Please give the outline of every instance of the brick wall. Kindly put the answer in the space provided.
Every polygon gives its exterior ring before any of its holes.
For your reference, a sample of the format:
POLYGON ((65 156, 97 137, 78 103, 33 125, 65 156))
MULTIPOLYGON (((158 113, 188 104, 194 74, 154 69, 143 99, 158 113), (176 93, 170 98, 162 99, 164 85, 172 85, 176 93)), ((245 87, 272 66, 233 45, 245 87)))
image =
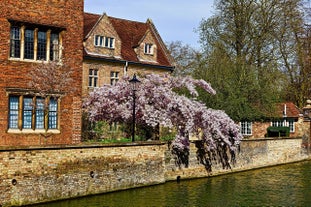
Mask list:
POLYGON ((22 0, 18 1, 8 0, 2 0, 0 4, 0 29, 1 33, 0 38, 0 128, 0 145, 28 145, 51 144, 69 144, 74 142, 78 142, 81 132, 80 119, 77 115, 82 108, 76 105, 81 105, 82 64, 83 56, 83 12, 84 2, 73 0, 22 0), (8 95, 5 89, 9 87, 26 89, 28 81, 26 74, 37 64, 36 62, 13 60, 9 59, 10 37, 10 20, 21 22, 27 22, 33 24, 49 27, 63 28, 63 51, 62 51, 64 63, 69 66, 74 70, 72 77, 74 81, 70 87, 76 87, 75 92, 62 98, 60 105, 61 110, 60 119, 60 134, 52 135, 47 138, 42 138, 41 134, 21 134, 7 133, 8 125, 8 95), (71 108, 74 104, 75 108, 71 108))
MULTIPOLYGON (((267 128, 271 126, 271 122, 252 122, 252 135, 250 136, 246 136, 246 138, 256 138, 265 137, 267 133, 267 128)), ((290 137, 300 137, 304 136, 307 132, 306 132, 309 128, 308 124, 306 124, 306 121, 304 121, 303 117, 299 117, 297 121, 295 123, 295 131, 290 133, 290 137)))

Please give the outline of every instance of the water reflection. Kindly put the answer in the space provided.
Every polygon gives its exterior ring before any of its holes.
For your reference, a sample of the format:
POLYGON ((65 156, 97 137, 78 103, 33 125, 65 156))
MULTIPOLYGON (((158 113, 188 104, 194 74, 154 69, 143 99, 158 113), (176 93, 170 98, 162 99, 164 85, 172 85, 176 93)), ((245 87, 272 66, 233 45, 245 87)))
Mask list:
POLYGON ((161 185, 112 193, 101 195, 47 204, 36 206, 53 207, 102 207, 133 206, 137 207, 142 206, 220 206, 311 206, 311 161, 305 162, 245 172, 209 178, 176 182, 172 182, 161 185))

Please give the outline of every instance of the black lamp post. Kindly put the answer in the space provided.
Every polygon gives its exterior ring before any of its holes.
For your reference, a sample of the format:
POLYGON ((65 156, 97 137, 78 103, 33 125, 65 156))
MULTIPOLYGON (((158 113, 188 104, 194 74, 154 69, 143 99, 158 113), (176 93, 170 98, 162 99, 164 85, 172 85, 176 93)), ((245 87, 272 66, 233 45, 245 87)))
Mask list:
POLYGON ((135 116, 136 113, 135 112, 136 99, 136 95, 135 93, 137 89, 138 85, 141 82, 136 78, 136 74, 134 74, 132 79, 128 81, 130 82, 132 86, 133 98, 133 114, 132 131, 132 142, 136 141, 135 140, 135 121, 136 123, 135 116))

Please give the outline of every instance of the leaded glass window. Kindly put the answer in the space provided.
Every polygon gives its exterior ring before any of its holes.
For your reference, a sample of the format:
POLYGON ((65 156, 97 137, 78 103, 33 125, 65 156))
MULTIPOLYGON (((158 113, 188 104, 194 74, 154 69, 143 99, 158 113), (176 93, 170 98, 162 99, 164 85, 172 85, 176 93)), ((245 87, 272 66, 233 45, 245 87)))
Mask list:
POLYGON ((36 129, 44 129, 44 110, 45 100, 42 98, 38 98, 40 97, 36 98, 36 129))
POLYGON ((37 52, 37 60, 46 60, 46 55, 47 51, 46 53, 47 47, 46 49, 47 39, 46 32, 39 31, 38 33, 38 37, 37 52))
POLYGON ((57 101, 57 100, 53 98, 50 99, 49 108, 49 122, 48 120, 49 125, 48 128, 51 129, 56 129, 57 127, 57 107, 58 109, 57 104, 58 106, 57 101))
POLYGON ((33 98, 29 97, 24 97, 23 106, 23 128, 26 129, 31 129, 32 127, 32 121, 33 105, 33 98))
POLYGON ((47 98, 26 96, 20 95, 13 95, 9 97, 9 118, 8 116, 9 124, 9 129, 34 129, 32 130, 41 129, 58 129, 58 98, 47 98))
POLYGON ((9 128, 16 129, 18 128, 18 120, 19 104, 19 97, 17 96, 11 96, 9 99, 9 128))
POLYGON ((11 27, 10 44, 10 57, 19 58, 20 58, 20 47, 21 41, 20 32, 20 28, 18 27, 13 27, 15 26, 11 27))
POLYGON ((55 33, 51 33, 50 44, 50 60, 56 61, 54 60, 59 60, 59 34, 55 33))
POLYGON ((24 48, 24 58, 27 59, 34 59, 34 30, 32 29, 26 29, 25 31, 24 48))

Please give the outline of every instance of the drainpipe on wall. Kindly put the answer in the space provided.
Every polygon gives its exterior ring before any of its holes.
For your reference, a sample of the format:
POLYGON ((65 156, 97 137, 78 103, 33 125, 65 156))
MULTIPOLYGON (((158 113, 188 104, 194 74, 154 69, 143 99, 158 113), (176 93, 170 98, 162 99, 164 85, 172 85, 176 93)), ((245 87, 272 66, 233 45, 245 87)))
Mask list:
POLYGON ((287 115, 286 107, 287 109, 286 104, 284 104, 283 117, 283 126, 287 126, 286 127, 290 125, 288 124, 286 119, 287 115))
POLYGON ((126 61, 124 67, 124 76, 128 75, 127 74, 128 68, 128 61, 126 61))
POLYGON ((286 107, 287 109, 286 104, 284 104, 284 109, 283 116, 286 117, 287 116, 287 112, 286 109, 286 107))

